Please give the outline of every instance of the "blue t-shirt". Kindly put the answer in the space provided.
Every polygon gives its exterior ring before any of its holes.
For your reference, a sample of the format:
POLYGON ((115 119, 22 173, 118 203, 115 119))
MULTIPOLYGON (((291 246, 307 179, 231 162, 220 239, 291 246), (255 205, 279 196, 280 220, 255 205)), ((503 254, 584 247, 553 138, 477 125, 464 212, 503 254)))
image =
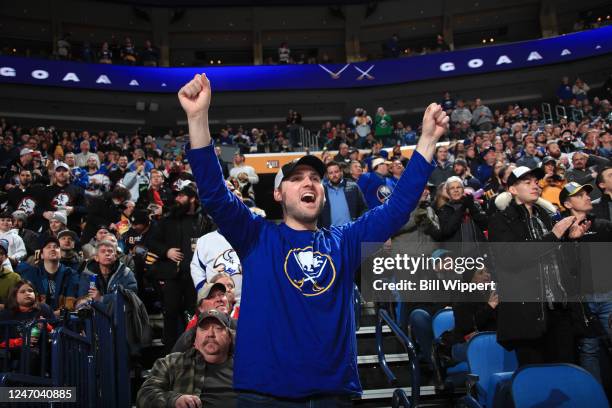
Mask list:
POLYGON ((187 156, 192 167, 202 204, 218 226, 220 232, 237 252, 243 264, 243 280, 240 318, 237 331, 234 373, 234 389, 268 394, 279 397, 297 398, 320 394, 360 394, 361 390, 358 372, 353 299, 354 274, 361 262, 361 242, 384 242, 400 227, 405 224, 416 205, 433 166, 416 152, 406 171, 409 177, 402 177, 396 188, 400 191, 383 205, 367 212, 355 222, 314 231, 297 231, 282 223, 278 225, 254 214, 227 189, 213 145, 188 151, 187 156))

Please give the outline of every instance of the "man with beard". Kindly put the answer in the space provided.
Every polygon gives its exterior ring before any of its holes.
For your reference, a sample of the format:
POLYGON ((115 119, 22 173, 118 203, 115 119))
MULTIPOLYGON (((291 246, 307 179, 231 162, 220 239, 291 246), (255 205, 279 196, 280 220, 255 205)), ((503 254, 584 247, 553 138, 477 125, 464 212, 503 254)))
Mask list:
POLYGON ((108 173, 108 176, 111 181, 112 185, 114 186, 130 171, 128 167, 129 162, 127 156, 123 155, 119 157, 116 167, 108 173))
POLYGON ((241 407, 268 406, 298 402, 302 405, 345 406, 351 404, 352 397, 361 393, 357 364, 354 310, 354 275, 362 259, 361 242, 384 242, 402 225, 407 222, 420 197, 433 167, 431 163, 436 143, 448 128, 448 118, 439 105, 431 104, 424 114, 421 137, 407 169, 389 199, 354 222, 328 229, 317 229, 317 220, 324 204, 324 190, 322 180, 325 170, 323 162, 310 154, 282 166, 275 178, 274 199, 282 205, 284 221, 278 225, 254 214, 227 189, 211 141, 208 118, 211 95, 210 83, 205 75, 196 75, 177 95, 187 116, 191 148, 187 153, 197 183, 201 201, 241 260, 245 276, 251 274, 243 283, 242 302, 234 381, 234 388, 241 391, 238 397, 241 407))
POLYGON ((159 258, 153 269, 154 276, 159 282, 161 288, 164 313, 164 344, 168 353, 184 329, 183 312, 188 311, 193 314, 196 297, 196 292, 191 278, 190 265, 198 238, 212 230, 212 226, 209 217, 201 211, 195 188, 189 184, 183 187, 178 193, 175 199, 175 204, 171 209, 167 217, 160 221, 156 233, 151 239, 150 248, 159 258))
POLYGON ((68 217, 68 228, 74 231, 81 231, 80 224, 82 216, 87 213, 85 202, 84 190, 80 187, 70 183, 71 172, 69 167, 66 163, 60 162, 54 166, 54 183, 44 189, 42 196, 41 203, 44 211, 42 216, 49 221, 55 212, 59 210, 64 211, 68 217))
POLYGON ((324 187, 326 200, 318 222, 320 227, 324 228, 328 228, 332 225, 341 225, 354 220, 361 216, 368 208, 363 195, 357 183, 343 178, 342 170, 339 163, 334 161, 327 164, 327 179, 324 183, 324 187))
POLYGON ((597 172, 588 168, 589 155, 580 151, 574 153, 571 159, 572 163, 572 169, 566 172, 566 177, 569 182, 575 182, 581 185, 586 184, 590 184, 592 188, 591 191, 591 198, 596 199, 601 198, 600 190, 595 188, 594 182, 597 176, 597 172))
POLYGON ((3 186, 5 191, 8 191, 15 187, 15 185, 18 180, 18 176, 21 170, 25 168, 31 171, 34 171, 33 156, 34 151, 28 147, 21 149, 19 156, 8 168, 4 175, 4 179, 2 181, 3 186))
POLYGON ((65 162, 71 170, 72 178, 72 183, 85 189, 89 184, 89 178, 88 174, 86 170, 80 167, 76 166, 76 156, 73 152, 68 152, 64 158, 65 162))
POLYGON ((76 249, 76 244, 78 241, 78 236, 74 231, 64 230, 59 232, 57 237, 60 244, 61 258, 59 262, 69 267, 78 272, 82 269, 84 262, 82 255, 76 249))
POLYGON ((199 316, 194 345, 189 351, 173 353, 157 360, 152 368, 151 373, 140 389, 137 396, 137 407, 142 408, 162 406, 167 407, 179 407, 200 408, 204 407, 231 408, 236 406, 236 394, 232 387, 233 367, 234 332, 230 329, 228 316, 212 308, 199 316))
POLYGON ((43 189, 41 184, 32 186, 32 174, 30 170, 24 168, 19 171, 19 184, 8 191, 8 206, 15 210, 19 210, 25 213, 27 218, 26 223, 29 228, 36 231, 39 230, 43 223, 42 212, 39 202, 41 193, 43 189))

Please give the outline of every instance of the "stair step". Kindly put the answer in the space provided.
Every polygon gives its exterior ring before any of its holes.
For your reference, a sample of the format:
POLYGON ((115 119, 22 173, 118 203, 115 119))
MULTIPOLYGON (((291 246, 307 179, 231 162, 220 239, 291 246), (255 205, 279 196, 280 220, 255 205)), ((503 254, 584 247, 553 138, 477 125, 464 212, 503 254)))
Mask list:
MULTIPOLYGON (((391 398, 396 388, 379 388, 377 389, 368 389, 364 390, 361 398, 362 400, 375 399, 384 399, 391 398)), ((423 396, 431 395, 435 395, 436 393, 435 387, 427 385, 428 386, 420 386, 420 395, 423 396)), ((411 387, 401 387, 410 397, 412 395, 412 391, 411 387)))
MULTIPOLYGON (((356 335, 360 335, 375 334, 376 332, 376 326, 362 326, 357 332, 356 330, 356 335)), ((391 333, 390 327, 386 326, 385 325, 382 329, 383 334, 384 333, 391 333)))
MULTIPOLYGON (((387 363, 401 362, 405 361, 409 361, 409 357, 407 353, 402 353, 400 354, 387 354, 385 355, 387 363)), ((362 365, 365 364, 379 364, 378 355, 359 355, 358 358, 358 364, 362 365)))

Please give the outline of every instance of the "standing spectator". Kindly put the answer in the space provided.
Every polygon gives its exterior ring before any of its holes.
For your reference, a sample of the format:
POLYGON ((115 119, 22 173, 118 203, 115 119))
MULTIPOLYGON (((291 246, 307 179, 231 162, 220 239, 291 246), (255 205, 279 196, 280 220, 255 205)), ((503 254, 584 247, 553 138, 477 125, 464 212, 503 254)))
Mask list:
POLYGON ((7 259, 3 260, 3 265, 10 268, 12 270, 12 264, 16 265, 26 257, 27 253, 25 245, 22 239, 18 234, 17 230, 12 228, 12 214, 6 210, 0 214, 0 239, 4 239, 8 242, 7 259))
POLYGON ((361 163, 359 161, 355 160, 350 163, 349 171, 350 173, 350 178, 352 181, 357 182, 363 173, 363 167, 361 163))
POLYGON ((140 53, 140 57, 144 66, 152 66, 154 67, 158 65, 159 54, 157 49, 153 46, 150 40, 145 40, 144 47, 143 51, 140 53))
POLYGON ((98 168, 100 167, 100 160, 97 154, 90 151, 90 141, 84 140, 79 143, 80 149, 80 153, 75 156, 76 164, 77 167, 81 167, 83 168, 88 166, 88 161, 90 157, 95 160, 98 168))
POLYGON ((245 155, 239 152, 235 152, 233 160, 233 167, 230 169, 229 176, 238 179, 242 183, 250 182, 253 185, 259 183, 259 178, 253 167, 245 164, 245 155))
POLYGON ((137 397, 137 407, 144 408, 161 406, 166 407, 200 407, 231 408, 236 406, 236 396, 233 386, 233 362, 234 334, 230 329, 229 318, 223 313, 212 309, 200 314, 193 348, 185 352, 173 353, 159 359, 155 362, 150 375, 139 390, 137 397))
POLYGON ((79 297, 87 295, 94 301, 101 302, 108 302, 105 296, 113 293, 121 286, 136 293, 138 289, 136 280, 134 275, 130 268, 118 260, 118 250, 116 245, 113 241, 107 240, 103 240, 97 243, 95 259, 88 262, 80 276, 80 280, 78 283, 78 293, 79 297), (95 283, 95 287, 91 286, 92 276, 96 276, 95 283))
POLYGON ((472 113, 472 125, 479 131, 490 131, 492 128, 494 119, 493 115, 491 111, 487 106, 483 105, 481 99, 478 97, 475 101, 476 107, 472 113))
POLYGON ((283 42, 278 49, 278 54, 279 64, 289 64, 290 62, 290 50, 287 43, 283 42))
POLYGON ((368 208, 372 209, 386 202, 392 192, 392 185, 387 176, 390 162, 382 158, 377 158, 371 161, 371 170, 360 177, 358 181, 358 185, 364 195, 368 208))
POLYGON ((345 143, 341 143, 339 146, 339 150, 337 155, 333 158, 333 161, 337 163, 341 163, 346 164, 350 162, 352 160, 350 159, 349 146, 345 143))
POLYGON ((445 111, 450 114, 449 110, 450 111, 452 111, 455 107, 455 100, 451 97, 450 92, 446 91, 443 96, 443 100, 441 101, 441 105, 445 111))
POLYGON ((74 231, 80 231, 81 218, 87 211, 85 204, 84 192, 82 188, 70 183, 70 170, 66 164, 61 162, 55 165, 54 178, 54 183, 43 190, 41 201, 41 206, 44 211, 43 216, 47 221, 51 219, 55 211, 64 211, 68 217, 68 228, 74 231))
POLYGON ((227 163, 222 159, 222 150, 220 146, 215 146, 215 153, 218 159, 220 166, 221 166, 224 178, 227 179, 229 176, 229 171, 227 163))
POLYGON ((395 144, 395 140, 393 140, 393 124, 391 116, 387 113, 385 111, 383 107, 378 107, 375 118, 375 136, 378 140, 382 141, 385 147, 391 147, 395 144))
POLYGON ((20 153, 20 151, 18 147, 14 145, 14 141, 13 136, 5 133, 3 142, 0 149, 0 168, 7 167, 10 163, 18 160, 20 153))
POLYGON ((88 208, 88 212, 85 227, 81 238, 83 243, 88 243, 91 238, 96 234, 100 226, 105 226, 105 228, 120 221, 122 213, 131 197, 130 192, 126 189, 122 187, 116 187, 112 192, 106 193, 101 197, 91 199, 88 208))
POLYGON ((10 207, 16 210, 22 211, 25 215, 28 226, 34 229, 38 230, 41 224, 41 210, 39 202, 40 198, 41 186, 32 187, 32 172, 26 168, 22 168, 19 173, 19 184, 7 192, 7 202, 10 207))
POLYGON ((568 217, 553 225, 547 208, 535 203, 541 195, 538 183, 544 172, 540 167, 533 170, 526 167, 517 167, 509 176, 507 184, 512 198, 503 204, 498 196, 495 203, 500 211, 494 213, 489 223, 489 240, 493 242, 506 243, 502 249, 501 244, 493 245, 498 274, 499 288, 505 290, 499 294, 497 339, 504 347, 516 351, 519 365, 550 363, 570 363, 574 362, 575 344, 572 311, 573 304, 567 302, 567 289, 558 260, 551 252, 544 256, 538 251, 527 250, 524 244, 506 244, 514 242, 552 243, 562 238, 569 229, 571 238, 579 238, 585 231, 575 223, 575 217, 568 217), (520 295, 524 302, 506 301, 504 297, 514 287, 514 299, 520 295))
POLYGON ((180 333, 184 331, 185 326, 181 316, 185 310, 193 314, 193 309, 196 302, 196 293, 191 276, 190 265, 196 246, 198 238, 211 230, 211 222, 201 210, 196 189, 188 185, 181 189, 175 199, 175 205, 170 211, 167 217, 161 220, 155 236, 151 238, 150 249, 160 257, 154 268, 155 278, 163 282, 161 286, 164 312, 164 345, 168 352, 172 349, 180 333))
POLYGON ((121 49, 120 56, 124 63, 128 65, 135 65, 136 63, 137 55, 136 50, 130 37, 126 37, 124 41, 124 45, 121 49))
POLYGON ((69 60, 72 56, 71 52, 70 33, 65 33, 67 34, 63 34, 57 42, 57 54, 59 59, 64 60, 69 60))
POLYGON ((436 166, 432 173, 428 182, 436 186, 437 186, 444 182, 453 175, 453 163, 449 159, 449 154, 447 146, 437 146, 435 154, 436 166))
POLYGON ((126 155, 121 155, 118 160, 117 165, 114 169, 109 172, 108 176, 113 186, 114 186, 130 171, 128 165, 129 161, 126 155))
POLYGON ((148 188, 145 192, 141 192, 140 196, 137 203, 137 208, 147 208, 149 204, 155 204, 167 212, 173 201, 172 190, 165 184, 163 173, 156 169, 152 169, 148 188))
POLYGON ((76 232, 65 229, 58 234, 58 240, 60 244, 60 250, 61 254, 60 263, 70 268, 79 273, 84 265, 84 261, 82 256, 76 249, 76 245, 79 241, 76 232))
POLYGON ((494 148, 490 147, 482 151, 480 155, 482 163, 477 166, 476 169, 475 175, 483 186, 484 185, 488 184, 490 180, 493 175, 493 167, 497 159, 497 156, 494 148))
POLYGON ((454 175, 460 178, 464 187, 468 187, 475 191, 479 190, 481 188, 482 184, 476 177, 472 176, 471 172, 466 160, 462 158, 456 158, 453 164, 453 171, 454 175))
POLYGON ((456 107, 453 111, 450 118, 451 122, 456 126, 464 122, 471 123, 473 116, 468 107, 465 106, 465 101, 461 99, 457 101, 456 107))
POLYGON ((104 64, 112 64, 113 54, 113 53, 109 46, 109 43, 105 41, 106 42, 103 42, 100 50, 98 54, 98 62, 104 64))
POLYGON ((572 92, 575 98, 579 101, 583 101, 587 99, 588 99, 588 92, 590 91, 590 87, 580 78, 577 78, 572 88, 572 92))
POLYGON ((357 148, 364 148, 366 144, 366 138, 371 132, 372 119, 363 108, 357 108, 355 111, 355 115, 351 122, 355 129, 355 132, 359 137, 357 144, 358 144, 357 148))
POLYGON ((524 166, 533 169, 540 166, 541 160, 537 155, 538 154, 535 143, 531 142, 527 142, 525 146, 522 157, 516 161, 517 166, 524 166))
POLYGON ((596 184, 602 194, 601 198, 593 201, 593 213, 596 217, 612 221, 612 167, 607 167, 602 168, 596 177, 596 184))
POLYGON ((394 33, 383 45, 383 58, 397 58, 400 56, 401 52, 398 35, 394 33))
POLYGON ((71 152, 65 154, 65 164, 69 167, 72 177, 72 184, 74 184, 85 189, 89 186, 89 177, 87 171, 83 168, 76 166, 76 155, 71 152))
POLYGON ((46 303, 53 311, 58 316, 61 309, 65 308, 72 311, 77 296, 78 278, 77 272, 70 268, 60 263, 61 254, 59 240, 54 237, 50 237, 42 244, 41 253, 41 261, 35 266, 24 265, 20 273, 23 279, 31 281, 35 286, 41 297, 41 302, 46 303))
POLYGON ((572 87, 569 83, 569 77, 565 76, 561 79, 561 83, 557 89, 556 94, 561 104, 568 103, 574 98, 574 93, 573 95, 572 87))
POLYGON ((326 174, 327 178, 324 182, 324 189, 326 200, 318 221, 319 226, 323 228, 328 228, 332 225, 339 226, 352 221, 360 217, 368 208, 363 195, 357 183, 343 178, 343 174, 339 163, 335 162, 331 162, 326 165, 327 170, 326 174))
POLYGON ((19 153, 19 157, 15 159, 12 163, 10 163, 5 173, 2 181, 5 192, 15 187, 19 179, 19 175, 22 169, 26 169, 31 171, 33 176, 34 167, 33 160, 33 150, 29 148, 22 148, 19 153))

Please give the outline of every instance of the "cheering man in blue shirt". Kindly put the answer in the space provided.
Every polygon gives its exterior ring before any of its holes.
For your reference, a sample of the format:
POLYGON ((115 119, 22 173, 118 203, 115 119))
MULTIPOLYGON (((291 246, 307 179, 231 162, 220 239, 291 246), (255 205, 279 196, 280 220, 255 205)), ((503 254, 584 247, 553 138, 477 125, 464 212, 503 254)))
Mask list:
POLYGON ((317 230, 317 219, 324 205, 324 189, 321 181, 325 171, 323 163, 315 156, 306 156, 281 168, 275 179, 274 199, 282 204, 284 219, 279 226, 254 214, 227 189, 211 140, 208 124, 208 113, 211 97, 210 81, 203 74, 196 76, 178 92, 179 101, 187 115, 191 147, 187 153, 197 184, 202 204, 218 226, 220 232, 237 252, 243 264, 242 304, 236 343, 234 374, 234 388, 239 391, 238 407, 279 406, 286 401, 303 402, 307 407, 312 402, 328 406, 350 406, 351 398, 362 393, 358 375, 353 298, 353 275, 361 263, 361 242, 384 242, 401 226, 407 222, 411 211, 415 208, 433 167, 431 163, 437 140, 446 132, 449 119, 439 105, 431 104, 424 114, 422 135, 408 167, 399 181, 391 197, 382 205, 367 212, 353 223, 317 230))

